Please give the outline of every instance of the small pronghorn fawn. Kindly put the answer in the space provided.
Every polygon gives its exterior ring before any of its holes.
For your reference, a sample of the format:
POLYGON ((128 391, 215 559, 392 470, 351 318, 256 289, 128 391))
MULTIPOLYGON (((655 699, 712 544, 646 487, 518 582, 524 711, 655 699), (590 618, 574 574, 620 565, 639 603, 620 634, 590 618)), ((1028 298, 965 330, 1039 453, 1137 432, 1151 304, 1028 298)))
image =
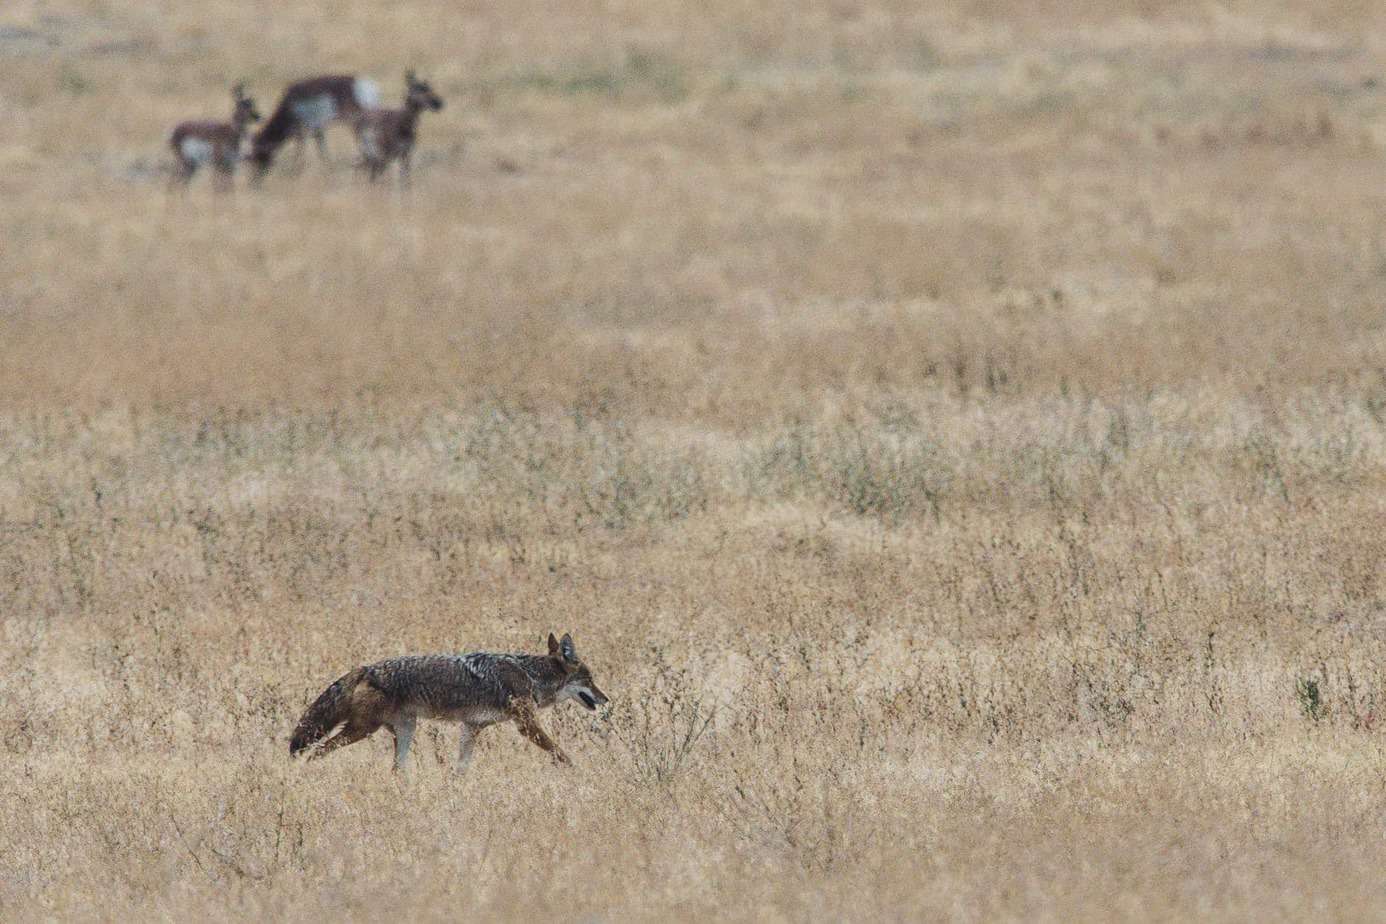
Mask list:
POLYGON ((243 84, 237 84, 233 90, 234 109, 230 122, 200 121, 181 122, 174 130, 169 141, 176 159, 175 181, 187 184, 202 165, 209 164, 215 169, 218 188, 229 187, 240 156, 242 138, 248 125, 259 120, 260 115, 252 99, 246 95, 243 84))
POLYGON ((312 134, 322 160, 327 160, 325 129, 332 122, 339 121, 354 125, 365 111, 378 106, 379 94, 377 85, 369 79, 347 75, 329 75, 309 78, 295 82, 287 87, 271 117, 254 137, 250 156, 259 177, 269 170, 280 147, 291 138, 298 142, 298 160, 301 161, 306 136, 312 134))
POLYGON ((513 720, 522 735, 565 765, 571 760, 538 724, 537 711, 572 698, 591 711, 608 702, 575 650, 570 634, 560 640, 549 634, 547 655, 489 653, 416 655, 385 660, 353 670, 332 683, 305 712, 291 736, 290 753, 294 756, 322 742, 308 757, 317 758, 368 737, 383 726, 393 733, 395 745, 394 770, 402 770, 408 753, 418 718, 461 722, 458 773, 470 762, 475 736, 488 725, 513 720))
POLYGON ((399 162, 401 182, 407 183, 410 175, 412 151, 416 140, 416 128, 420 114, 426 109, 436 111, 443 109, 443 101, 427 82, 418 79, 412 70, 405 75, 406 91, 403 109, 374 109, 366 111, 356 123, 356 132, 362 160, 359 165, 367 169, 371 180, 376 180, 394 160, 399 162))

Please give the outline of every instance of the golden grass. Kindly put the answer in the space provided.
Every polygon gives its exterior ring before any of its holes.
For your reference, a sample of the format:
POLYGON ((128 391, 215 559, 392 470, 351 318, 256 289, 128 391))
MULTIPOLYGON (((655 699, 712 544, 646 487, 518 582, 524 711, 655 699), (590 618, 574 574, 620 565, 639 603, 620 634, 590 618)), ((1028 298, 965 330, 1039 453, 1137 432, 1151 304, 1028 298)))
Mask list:
POLYGON ((957 3, 467 3, 154 4, 19 0, 0 11, 0 504, 0 918, 345 918, 780 919, 1366 918, 1381 908, 1386 470, 1386 167, 1379 14, 1372 4, 957 3), (466 777, 452 776, 453 730, 426 729, 408 777, 394 777, 381 739, 305 767, 287 759, 287 733, 311 696, 353 664, 411 650, 536 649, 549 630, 570 630, 613 704, 596 718, 569 707, 544 716, 577 764, 563 773, 506 727, 487 732, 466 777), (433 81, 450 106, 424 118, 414 187, 370 187, 350 171, 346 133, 331 136, 334 161, 227 196, 167 190, 165 134, 178 119, 222 115, 232 81, 246 78, 267 113, 284 82, 321 69, 375 74, 392 97, 408 65, 433 81))

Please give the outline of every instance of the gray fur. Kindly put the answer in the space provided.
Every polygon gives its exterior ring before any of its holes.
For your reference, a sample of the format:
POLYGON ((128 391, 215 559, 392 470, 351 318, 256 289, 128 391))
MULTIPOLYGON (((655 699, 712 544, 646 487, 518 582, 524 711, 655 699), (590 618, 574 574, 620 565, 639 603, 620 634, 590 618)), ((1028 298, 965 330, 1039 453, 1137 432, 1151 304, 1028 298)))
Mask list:
POLYGON ((312 756, 319 756, 364 738, 383 726, 393 731, 396 740, 395 769, 402 768, 419 718, 463 723, 459 749, 459 770, 469 761, 475 736, 481 730, 497 722, 515 721, 523 735, 564 763, 568 758, 537 724, 535 711, 574 698, 590 710, 608 701, 594 683, 589 669, 579 659, 570 636, 565 634, 561 643, 549 635, 549 655, 481 652, 403 656, 366 665, 338 679, 308 708, 295 731, 289 748, 294 755, 321 743, 312 756))

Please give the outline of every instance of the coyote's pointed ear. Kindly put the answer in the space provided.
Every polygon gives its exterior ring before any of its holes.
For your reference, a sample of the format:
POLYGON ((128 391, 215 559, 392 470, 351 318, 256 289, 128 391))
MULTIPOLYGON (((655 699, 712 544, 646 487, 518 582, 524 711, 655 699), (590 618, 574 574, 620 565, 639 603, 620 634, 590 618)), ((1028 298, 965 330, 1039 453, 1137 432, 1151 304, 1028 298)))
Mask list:
POLYGON ((409 69, 406 73, 405 78, 407 85, 413 85, 416 81, 416 74, 413 69, 409 69))
POLYGON ((561 658, 560 649, 560 644, 552 632, 548 637, 548 652, 550 657, 561 658))
POLYGON ((560 651, 564 660, 573 663, 577 663, 579 659, 576 654, 575 648, 570 634, 565 633, 560 644, 560 651))

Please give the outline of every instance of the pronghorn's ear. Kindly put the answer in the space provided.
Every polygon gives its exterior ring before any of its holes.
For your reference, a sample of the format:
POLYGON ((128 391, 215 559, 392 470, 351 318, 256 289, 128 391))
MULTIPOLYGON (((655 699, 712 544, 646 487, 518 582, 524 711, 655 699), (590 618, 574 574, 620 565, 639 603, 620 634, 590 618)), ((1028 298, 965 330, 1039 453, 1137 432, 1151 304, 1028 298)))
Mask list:
POLYGON ((564 660, 573 663, 577 663, 578 659, 572 639, 570 634, 565 633, 559 645, 560 652, 564 660))
POLYGON ((560 658, 560 645, 553 633, 550 633, 548 637, 548 650, 550 657, 560 658))

